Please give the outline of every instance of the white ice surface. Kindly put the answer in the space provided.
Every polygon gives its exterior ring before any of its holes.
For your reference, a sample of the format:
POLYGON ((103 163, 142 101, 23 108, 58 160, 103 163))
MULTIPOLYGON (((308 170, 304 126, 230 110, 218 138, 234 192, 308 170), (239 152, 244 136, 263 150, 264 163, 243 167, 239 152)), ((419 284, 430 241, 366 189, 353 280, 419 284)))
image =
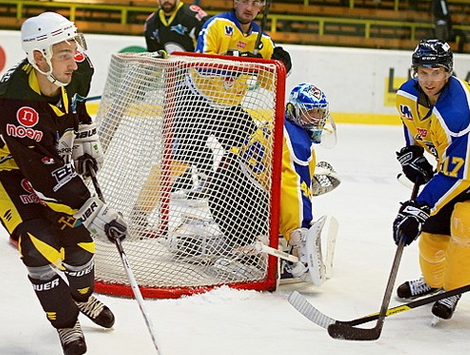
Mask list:
MULTIPOLYGON (((318 159, 330 161, 342 177, 342 184, 336 191, 316 199, 316 215, 335 215, 340 225, 336 248, 333 276, 320 287, 299 284, 284 286, 274 293, 232 290, 224 287, 205 294, 174 300, 146 300, 145 305, 154 325, 162 355, 318 355, 323 354, 392 355, 430 355, 467 353, 470 345, 470 297, 464 295, 452 320, 431 327, 430 306, 424 306, 387 318, 380 339, 372 342, 350 342, 331 339, 325 330, 305 319, 286 300, 291 291, 297 290, 308 297, 309 301, 326 314, 336 319, 347 320, 367 315, 379 310, 396 247, 392 241, 391 226, 400 202, 407 199, 411 192, 394 178, 400 170, 394 154, 403 144, 400 127, 394 126, 338 125, 338 146, 332 150, 317 149, 318 159)), ((23 265, 3 232, 0 241, 0 265, 2 285, 0 300, 0 355, 61 355, 61 350, 57 334, 47 321, 30 285, 23 265)), ((98 295, 115 313, 117 320, 113 330, 102 330, 84 317, 80 317, 89 349, 87 355, 150 355, 156 353, 140 310, 135 300, 98 295)), ((417 245, 413 244, 405 249, 396 284, 419 275, 417 245)), ((400 303, 392 299, 392 306, 400 303)), ((374 322, 362 326, 374 326, 374 322)))

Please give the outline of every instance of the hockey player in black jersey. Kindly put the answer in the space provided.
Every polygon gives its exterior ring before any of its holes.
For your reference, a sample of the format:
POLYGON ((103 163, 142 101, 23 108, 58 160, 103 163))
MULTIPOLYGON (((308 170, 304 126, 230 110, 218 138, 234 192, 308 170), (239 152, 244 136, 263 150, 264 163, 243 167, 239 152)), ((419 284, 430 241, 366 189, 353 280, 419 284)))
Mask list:
POLYGON ((175 51, 186 52, 194 52, 197 38, 203 24, 209 17, 198 5, 184 3, 179 0, 158 0, 159 5, 159 9, 150 15, 145 22, 145 38, 148 52, 154 52, 160 50, 164 50, 169 54, 175 51))
POLYGON ((76 97, 88 95, 94 68, 83 51, 84 43, 73 22, 54 12, 46 12, 25 21, 21 29, 22 47, 28 57, 8 71, 0 81, 0 209, 1 221, 12 239, 16 240, 30 281, 49 322, 57 330, 65 355, 80 355, 86 352, 86 344, 78 318, 80 311, 101 327, 110 328, 114 325, 114 316, 110 309, 92 295, 94 288, 94 237, 106 241, 112 241, 107 232, 111 227, 120 231, 118 238, 125 238, 127 227, 120 214, 92 196, 84 181, 87 176, 89 162, 96 171, 100 168, 103 159, 95 125, 88 114, 84 102, 80 102, 76 97))

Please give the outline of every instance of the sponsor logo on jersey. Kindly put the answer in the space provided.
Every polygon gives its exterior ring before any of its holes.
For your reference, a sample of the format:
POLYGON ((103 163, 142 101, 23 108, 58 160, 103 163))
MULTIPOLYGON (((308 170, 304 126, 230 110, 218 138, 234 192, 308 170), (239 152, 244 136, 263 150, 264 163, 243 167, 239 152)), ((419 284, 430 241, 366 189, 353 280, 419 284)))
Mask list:
POLYGON ((237 43, 237 47, 243 49, 245 49, 247 45, 247 43, 242 41, 238 41, 237 43))
POLYGON ((189 8, 190 10, 197 13, 196 16, 195 16, 198 21, 200 21, 205 17, 207 16, 207 13, 198 6, 193 4, 194 5, 190 5, 189 8))
POLYGON ((230 36, 230 37, 232 36, 234 32, 234 28, 231 26, 226 25, 225 27, 224 25, 224 33, 226 36, 230 36))
POLYGON ((179 24, 175 26, 171 26, 171 31, 177 32, 178 34, 183 35, 188 31, 187 27, 186 27, 181 24, 179 24))
POLYGON ((402 117, 408 120, 413 120, 412 110, 411 110, 410 106, 406 105, 400 105, 400 109, 401 117, 402 117))
POLYGON ((417 131, 417 136, 421 138, 425 138, 427 135, 428 131, 427 129, 419 128, 418 126, 417 131))
POLYGON ((41 141, 43 136, 43 132, 21 126, 16 126, 12 124, 7 124, 6 129, 6 134, 9 136, 20 138, 27 138, 37 141, 35 142, 39 142, 41 141))
POLYGON ((6 124, 6 134, 13 137, 22 138, 28 138, 40 142, 43 136, 43 133, 44 132, 32 129, 39 121, 39 116, 38 112, 34 109, 28 106, 24 106, 19 109, 16 114, 17 121, 19 122, 20 126, 17 126, 13 124, 6 124))
POLYGON ((51 165, 55 164, 55 160, 53 158, 49 157, 46 156, 41 159, 41 162, 45 165, 51 165))
POLYGON ((70 164, 66 164, 55 170, 51 173, 57 182, 57 184, 53 187, 53 191, 56 192, 67 183, 71 180, 77 175, 74 168, 73 169, 73 165, 69 163, 70 164))
POLYGON ((83 52, 77 51, 76 51, 74 57, 75 61, 77 62, 81 62, 85 61, 86 57, 86 56, 83 52))
POLYGON ((20 108, 17 112, 16 116, 17 120, 22 126, 29 127, 34 127, 39 121, 39 116, 38 112, 34 109, 30 107, 26 106, 20 108))
POLYGON ((25 204, 31 204, 40 203, 42 202, 35 192, 30 183, 27 179, 22 179, 21 183, 21 187, 29 194, 21 194, 19 197, 22 203, 25 204))

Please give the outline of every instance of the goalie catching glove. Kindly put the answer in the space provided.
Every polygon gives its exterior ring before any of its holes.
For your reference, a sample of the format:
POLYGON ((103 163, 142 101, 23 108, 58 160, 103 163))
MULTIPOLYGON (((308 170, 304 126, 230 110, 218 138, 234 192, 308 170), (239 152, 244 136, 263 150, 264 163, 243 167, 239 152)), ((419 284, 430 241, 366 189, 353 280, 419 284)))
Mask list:
POLYGON ((113 209, 96 197, 90 197, 84 204, 80 209, 80 210, 73 215, 75 219, 80 220, 83 225, 88 229, 93 238, 97 238, 106 241, 108 240, 114 243, 117 240, 124 240, 127 235, 127 225, 121 214, 113 209))
POLYGON ((93 122, 89 124, 80 124, 78 130, 75 134, 74 146, 73 148, 72 157, 76 171, 85 178, 89 176, 87 164, 91 160, 94 171, 98 172, 102 165, 104 160, 103 154, 97 131, 96 124, 93 122))
POLYGON ((333 168, 331 164, 325 161, 319 161, 316 165, 313 177, 311 183, 311 187, 313 196, 317 196, 325 194, 333 190, 340 185, 341 181, 337 173, 333 168))
POLYGON ((421 203, 414 200, 411 200, 403 203, 399 210, 399 212, 393 224, 393 234, 395 242, 397 246, 401 239, 404 239, 404 244, 407 245, 411 244, 419 235, 425 221, 429 218, 430 208, 426 203, 421 203))
POLYGON ((428 161, 424 156, 424 148, 420 146, 414 145, 403 147, 400 151, 396 153, 398 161, 399 161, 402 167, 402 170, 406 177, 412 182, 421 185, 426 183, 433 177, 434 173, 432 165, 428 161))

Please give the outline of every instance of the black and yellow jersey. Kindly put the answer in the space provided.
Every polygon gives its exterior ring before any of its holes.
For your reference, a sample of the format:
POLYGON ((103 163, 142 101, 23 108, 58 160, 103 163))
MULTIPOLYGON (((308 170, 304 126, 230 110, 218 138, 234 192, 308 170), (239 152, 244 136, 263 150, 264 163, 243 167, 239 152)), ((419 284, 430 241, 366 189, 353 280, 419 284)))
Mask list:
POLYGON ((26 59, 21 62, 6 72, 0 81, 0 171, 19 169, 26 179, 43 202, 48 204, 55 210, 71 214, 82 205, 90 196, 90 192, 80 176, 75 172, 71 158, 74 133, 80 123, 87 123, 92 120, 86 111, 84 101, 77 104, 76 115, 72 111, 72 103, 75 93, 85 97, 88 93, 92 76, 94 71, 93 67, 87 56, 82 54, 77 59, 78 69, 74 74, 70 84, 61 88, 60 94, 56 97, 52 98, 41 95, 36 72, 26 59))
POLYGON ((148 52, 152 52, 163 49, 169 54, 175 51, 186 52, 194 52, 198 35, 204 22, 210 17, 199 6, 192 4, 191 5, 180 2, 176 10, 171 17, 167 17, 162 9, 157 10, 146 19, 144 30, 145 38, 148 52))

